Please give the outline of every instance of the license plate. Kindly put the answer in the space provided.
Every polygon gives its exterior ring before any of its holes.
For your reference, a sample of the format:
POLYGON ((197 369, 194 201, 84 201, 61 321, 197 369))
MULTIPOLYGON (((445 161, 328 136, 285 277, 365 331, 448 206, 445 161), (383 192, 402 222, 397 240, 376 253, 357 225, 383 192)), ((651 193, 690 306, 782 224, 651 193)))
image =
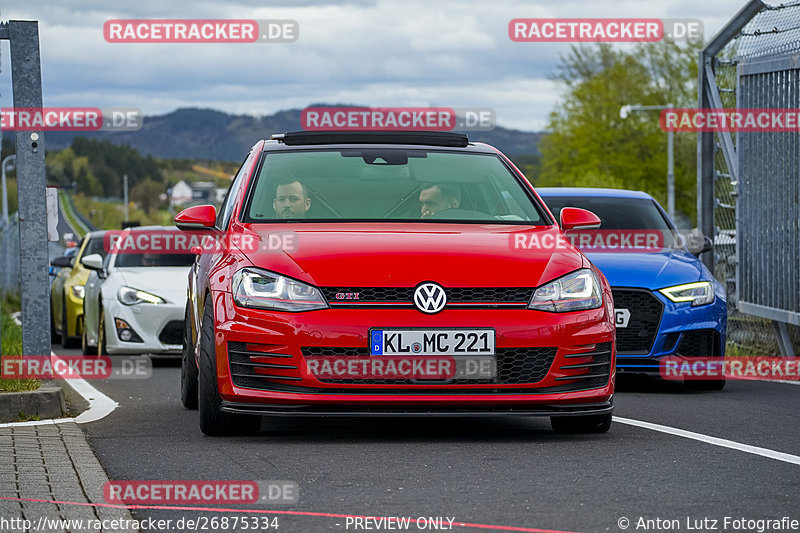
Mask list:
POLYGON ((615 321, 616 327, 621 328, 626 328, 629 322, 631 314, 629 310, 623 308, 615 309, 615 321))
POLYGON ((370 329, 370 355, 495 355, 495 331, 491 329, 370 329))

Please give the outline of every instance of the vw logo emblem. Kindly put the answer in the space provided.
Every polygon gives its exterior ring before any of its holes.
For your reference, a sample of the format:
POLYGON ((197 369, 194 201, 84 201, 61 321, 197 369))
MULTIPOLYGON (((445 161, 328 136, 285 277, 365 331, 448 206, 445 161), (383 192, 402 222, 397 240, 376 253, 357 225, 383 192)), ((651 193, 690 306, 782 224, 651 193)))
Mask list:
POLYGON ((418 286, 415 290, 413 298, 416 306, 421 312, 432 314, 440 311, 446 306, 447 298, 444 289, 438 284, 430 282, 426 282, 418 286))

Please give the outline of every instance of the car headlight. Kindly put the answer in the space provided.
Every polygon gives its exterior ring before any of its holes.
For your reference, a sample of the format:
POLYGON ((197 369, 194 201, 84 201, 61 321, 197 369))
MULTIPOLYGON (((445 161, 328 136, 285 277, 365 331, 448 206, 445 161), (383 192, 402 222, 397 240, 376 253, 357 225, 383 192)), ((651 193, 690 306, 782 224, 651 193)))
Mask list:
POLYGON ((141 290, 125 286, 122 286, 118 291, 118 300, 125 305, 133 305, 141 303, 159 304, 166 303, 166 301, 158 296, 152 294, 141 290))
POLYGON ((715 298, 714 290, 711 283, 706 281, 691 283, 660 289, 660 292, 672 301, 677 303, 684 302, 692 302, 692 306, 696 306, 709 304, 713 302, 715 298))
POLYGON ((85 288, 84 286, 76 285, 77 286, 72 286, 72 292, 73 294, 76 298, 83 299, 85 294, 85 288))
POLYGON ((232 282, 232 292, 235 303, 240 306, 254 308, 296 312, 329 308, 327 304, 319 290, 315 287, 269 271, 251 268, 245 268, 234 274, 232 282))
POLYGON ((554 280, 536 289, 528 307, 532 309, 554 312, 565 312, 599 308, 602 304, 602 295, 599 280, 593 271, 589 269, 581 269, 554 280))

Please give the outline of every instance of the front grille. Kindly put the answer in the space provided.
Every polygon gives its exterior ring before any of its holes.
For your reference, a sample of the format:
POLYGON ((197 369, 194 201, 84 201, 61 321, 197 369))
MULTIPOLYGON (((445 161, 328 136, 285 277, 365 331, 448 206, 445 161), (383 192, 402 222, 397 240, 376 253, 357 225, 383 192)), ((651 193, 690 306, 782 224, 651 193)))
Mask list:
POLYGON ((164 344, 171 345, 181 345, 183 342, 183 334, 184 322, 176 320, 167 323, 161 331, 159 335, 159 341, 164 344))
MULTIPOLYGON (((320 289, 331 306, 340 307, 360 307, 379 306, 384 308, 388 305, 393 305, 399 307, 412 307, 415 287, 321 287, 320 289)), ((526 307, 530 301, 534 288, 519 287, 455 288, 444 287, 447 297, 447 307, 469 307, 474 308, 478 306, 490 307, 526 307)))
MULTIPOLYGON (((605 365, 593 368, 569 370, 576 375, 569 377, 569 381, 546 387, 506 388, 459 388, 452 385, 523 385, 534 384, 544 379, 551 370, 558 348, 551 347, 496 348, 497 374, 494 379, 454 379, 447 382, 428 380, 324 379, 322 383, 334 385, 403 385, 403 388, 382 389, 338 387, 309 387, 299 383, 302 379, 299 367, 304 363, 289 354, 263 350, 263 346, 234 342, 228 342, 229 365, 234 386, 253 389, 314 394, 487 394, 536 394, 580 391, 604 386, 608 381, 611 356, 611 343, 598 344, 594 352, 579 354, 575 357, 592 357, 591 361, 605 365)), ((339 347, 303 347, 302 352, 305 357, 369 357, 369 348, 339 347)), ((575 361, 585 361, 568 357, 562 361, 562 366, 575 365, 575 361)), ((269 347, 283 352, 285 347, 269 347)))
POLYGON ((716 355, 716 351, 715 347, 717 334, 715 330, 709 329, 703 329, 684 332, 676 350, 676 355, 686 357, 712 357, 716 355))
MULTIPOLYGON (((539 382, 546 376, 555 358, 557 348, 547 347, 525 347, 523 348, 497 348, 495 357, 497 368, 496 376, 492 379, 468 379, 462 378, 436 382, 450 385, 461 384, 526 384, 539 382)), ((370 356, 368 348, 330 347, 302 347, 304 357, 320 356, 345 357, 361 356, 366 357, 370 356)), ((319 379, 321 383, 339 384, 410 385, 424 385, 427 380, 369 379, 355 379, 351 378, 333 379, 319 379)))
POLYGON ((615 309, 628 309, 630 313, 630 318, 626 328, 616 328, 616 334, 617 354, 648 354, 652 348, 659 326, 664 307, 663 303, 654 296, 650 291, 642 289, 612 288, 615 309))

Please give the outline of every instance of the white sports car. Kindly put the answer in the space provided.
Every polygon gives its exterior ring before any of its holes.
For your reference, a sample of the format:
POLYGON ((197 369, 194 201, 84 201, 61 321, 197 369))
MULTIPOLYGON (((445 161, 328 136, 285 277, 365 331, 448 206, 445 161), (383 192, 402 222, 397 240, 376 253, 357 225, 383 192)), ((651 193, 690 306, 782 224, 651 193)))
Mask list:
MULTIPOLYGON (((84 354, 134 354, 181 355, 188 284, 188 272, 195 259, 194 254, 180 253, 164 253, 153 248, 142 247, 131 251, 112 246, 104 261, 98 254, 85 257, 80 262, 92 271, 85 286, 84 311, 85 322, 82 345, 84 354)), ((174 227, 151 227, 128 228, 117 235, 121 240, 130 239, 140 243, 148 241, 136 237, 159 235, 169 236, 180 232, 174 227)))

